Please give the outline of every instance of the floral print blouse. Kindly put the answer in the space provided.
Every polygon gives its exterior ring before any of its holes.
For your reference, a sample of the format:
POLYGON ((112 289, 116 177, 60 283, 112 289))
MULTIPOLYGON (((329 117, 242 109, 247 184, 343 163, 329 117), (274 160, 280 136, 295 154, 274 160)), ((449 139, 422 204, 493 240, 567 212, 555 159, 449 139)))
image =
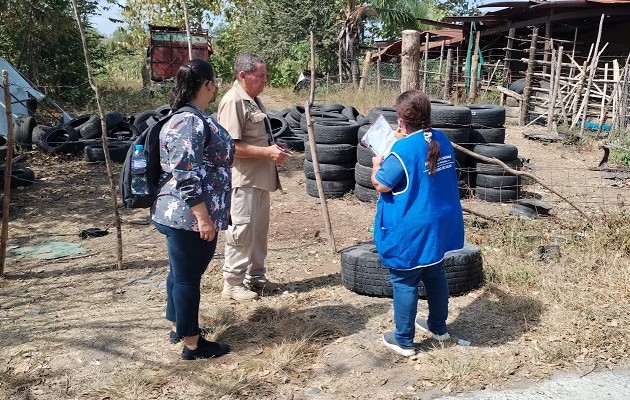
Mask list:
POLYGON ((194 205, 205 202, 209 214, 217 230, 227 230, 229 216, 231 195, 231 168, 235 150, 232 138, 222 126, 204 112, 200 111, 208 123, 210 130, 207 138, 202 119, 190 112, 177 113, 162 127, 160 134, 160 152, 161 166, 167 177, 169 172, 173 175, 161 189, 151 211, 153 221, 172 228, 193 231, 199 231, 197 220, 191 209, 194 205))

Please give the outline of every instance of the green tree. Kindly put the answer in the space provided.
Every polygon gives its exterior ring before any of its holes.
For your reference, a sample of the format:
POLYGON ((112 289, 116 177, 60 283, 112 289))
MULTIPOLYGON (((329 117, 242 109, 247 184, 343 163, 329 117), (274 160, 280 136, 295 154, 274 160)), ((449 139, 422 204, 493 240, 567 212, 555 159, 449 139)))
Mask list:
POLYGON ((337 26, 339 49, 339 74, 342 75, 343 60, 349 63, 353 83, 358 84, 358 64, 357 60, 360 46, 364 39, 364 28, 366 21, 372 21, 381 26, 381 37, 389 39, 399 36, 401 31, 407 29, 422 30, 422 25, 418 18, 434 18, 440 15, 439 9, 435 0, 374 0, 370 2, 358 2, 354 0, 343 1, 343 16, 338 22, 337 26))
MULTIPOLYGON (((83 103, 91 97, 91 92, 87 86, 87 75, 79 32, 70 3, 66 0, 7 0, 0 3, 0 53, 15 65, 17 69, 37 86, 51 96, 61 101, 68 101, 78 104, 83 103)), ((99 44, 101 38, 92 28, 88 20, 89 16, 97 11, 97 0, 79 0, 79 6, 84 19, 83 23, 89 35, 88 39, 92 58, 97 64, 102 58, 102 49, 99 44)))

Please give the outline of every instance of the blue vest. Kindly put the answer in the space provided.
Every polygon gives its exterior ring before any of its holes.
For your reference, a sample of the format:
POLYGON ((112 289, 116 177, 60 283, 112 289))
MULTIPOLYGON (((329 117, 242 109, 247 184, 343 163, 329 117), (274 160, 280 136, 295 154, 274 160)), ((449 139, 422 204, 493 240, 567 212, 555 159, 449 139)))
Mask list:
POLYGON ((428 167, 425 163, 428 150, 428 145, 421 131, 399 140, 394 144, 389 157, 397 157, 403 166, 406 176, 406 186, 394 188, 391 192, 381 193, 377 205, 374 228, 374 237, 377 250, 384 265, 393 269, 411 269, 433 265, 441 261, 447 251, 461 249, 464 244, 464 230, 462 209, 459 198, 454 150, 448 138, 439 130, 432 130, 432 139, 439 143, 440 153, 435 175, 429 175, 428 167))

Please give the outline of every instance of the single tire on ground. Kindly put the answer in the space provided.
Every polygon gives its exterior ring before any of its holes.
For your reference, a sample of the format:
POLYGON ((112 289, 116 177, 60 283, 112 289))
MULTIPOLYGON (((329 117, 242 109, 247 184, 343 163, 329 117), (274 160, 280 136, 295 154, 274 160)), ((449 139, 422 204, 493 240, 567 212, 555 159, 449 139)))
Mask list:
MULTIPOLYGON (((10 188, 25 187, 30 186, 34 183, 35 179, 35 173, 30 168, 22 167, 14 167, 11 171, 10 188)), ((0 181, 4 182, 5 175, 3 168, 0 172, 0 181)))
POLYGON ((68 126, 64 127, 59 127, 48 129, 41 138, 39 143, 39 147, 46 152, 57 154, 68 154, 76 152, 79 135, 74 128, 68 126))
MULTIPOLYGON (((341 272, 342 282, 347 289, 360 294, 375 296, 392 297, 392 291, 389 270, 383 266, 373 243, 361 243, 341 250, 341 272)), ((450 295, 459 295, 479 287, 483 281, 483 263, 480 249, 474 245, 466 243, 463 249, 447 253, 444 259, 444 264, 450 295)), ((419 286, 419 296, 424 298, 426 294, 422 282, 419 286)))
MULTIPOLYGON (((116 142, 108 143, 108 147, 110 158, 113 162, 122 163, 124 162, 129 148, 133 142, 130 141, 128 142, 116 142)), ((104 148, 102 144, 86 145, 84 151, 84 157, 87 162, 101 162, 105 161, 104 148)))

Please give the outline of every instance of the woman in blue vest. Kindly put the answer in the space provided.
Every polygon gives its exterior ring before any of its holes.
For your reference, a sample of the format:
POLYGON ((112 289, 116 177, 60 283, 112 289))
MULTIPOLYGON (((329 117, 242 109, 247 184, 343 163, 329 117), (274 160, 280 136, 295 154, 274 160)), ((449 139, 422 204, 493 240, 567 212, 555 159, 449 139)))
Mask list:
POLYGON ((454 150, 448 138, 441 132, 431 128, 431 102, 425 94, 414 89, 401 93, 396 102, 399 128, 397 132, 398 139, 385 159, 379 156, 373 158, 371 180, 376 190, 380 192, 374 224, 375 228, 374 237, 377 249, 383 264, 389 268, 393 291, 393 299, 395 331, 384 333, 383 340, 384 345, 405 357, 415 355, 413 340, 416 327, 429 332, 435 340, 444 341, 450 338, 446 325, 448 313, 448 286, 443 264, 445 252, 462 248, 464 244, 464 233, 462 209, 459 199, 454 150), (429 308, 428 319, 416 318, 418 298, 418 285, 421 279, 424 285, 429 308))

